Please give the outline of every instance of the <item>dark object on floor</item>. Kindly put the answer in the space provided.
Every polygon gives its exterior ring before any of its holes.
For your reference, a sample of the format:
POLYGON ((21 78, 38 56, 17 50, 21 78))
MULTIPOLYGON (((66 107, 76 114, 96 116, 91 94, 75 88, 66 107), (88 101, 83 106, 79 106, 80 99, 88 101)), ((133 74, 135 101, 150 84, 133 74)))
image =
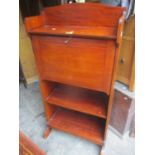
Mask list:
POLYGON ((19 155, 46 155, 46 153, 42 150, 35 144, 26 136, 20 131, 19 134, 19 155))
POLYGON ((114 98, 113 103, 114 101, 113 105, 111 117, 110 124, 118 133, 121 137, 122 136, 127 132, 132 132, 132 135, 134 131, 134 121, 135 106, 135 102, 133 98, 129 97, 121 92, 117 90, 115 90, 114 98), (131 130, 132 127, 132 131, 131 130))
POLYGON ((130 131, 129 136, 131 137, 135 137, 135 114, 133 118, 134 119, 132 119, 130 131))

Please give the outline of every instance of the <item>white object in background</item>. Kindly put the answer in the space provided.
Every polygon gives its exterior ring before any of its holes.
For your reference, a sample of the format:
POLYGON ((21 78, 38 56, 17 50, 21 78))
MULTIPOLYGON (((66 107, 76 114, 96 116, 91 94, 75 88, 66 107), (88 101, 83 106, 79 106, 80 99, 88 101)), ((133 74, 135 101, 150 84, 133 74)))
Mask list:
POLYGON ((121 6, 124 7, 128 8, 129 6, 129 1, 127 0, 121 0, 121 6))
POLYGON ((114 6, 119 6, 121 4, 121 0, 100 0, 101 3, 114 6))
POLYGON ((77 3, 85 3, 85 0, 76 0, 77 3))

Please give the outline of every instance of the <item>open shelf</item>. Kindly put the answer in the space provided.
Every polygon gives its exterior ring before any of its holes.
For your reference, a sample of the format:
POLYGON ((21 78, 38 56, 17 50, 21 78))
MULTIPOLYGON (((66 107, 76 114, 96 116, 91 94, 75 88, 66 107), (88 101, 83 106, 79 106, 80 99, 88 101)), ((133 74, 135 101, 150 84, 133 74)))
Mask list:
POLYGON ((100 117, 106 119, 107 115, 107 96, 103 93, 82 88, 65 85, 58 85, 51 93, 47 98, 46 101, 47 102, 51 104, 69 109, 81 112, 92 115, 100 117))
POLYGON ((84 138, 92 141, 97 144, 102 145, 103 141, 104 132, 105 126, 105 120, 97 117, 95 117, 77 112, 69 110, 64 109, 62 108, 58 108, 48 123, 48 124, 50 127, 70 133, 84 138))

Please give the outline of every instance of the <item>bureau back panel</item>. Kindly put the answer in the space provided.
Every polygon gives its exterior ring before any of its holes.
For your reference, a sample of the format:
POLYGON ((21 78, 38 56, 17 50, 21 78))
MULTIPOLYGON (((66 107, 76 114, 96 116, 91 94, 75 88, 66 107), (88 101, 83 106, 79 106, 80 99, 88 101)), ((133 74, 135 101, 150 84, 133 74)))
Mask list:
POLYGON ((94 3, 74 3, 76 4, 68 5, 58 6, 51 8, 53 9, 47 8, 46 7, 42 13, 44 16, 46 25, 63 25, 63 26, 67 25, 71 26, 75 25, 84 26, 102 26, 113 27, 117 27, 119 19, 125 9, 126 8, 120 7, 113 7, 106 5, 101 5, 94 3))
POLYGON ((41 36, 33 35, 32 39, 35 51, 36 58, 39 68, 39 72, 42 79, 46 80, 50 80, 58 82, 86 88, 105 92, 109 95, 110 90, 114 59, 115 51, 115 42, 111 40, 105 40, 89 39, 77 38, 59 37, 45 36, 41 36))

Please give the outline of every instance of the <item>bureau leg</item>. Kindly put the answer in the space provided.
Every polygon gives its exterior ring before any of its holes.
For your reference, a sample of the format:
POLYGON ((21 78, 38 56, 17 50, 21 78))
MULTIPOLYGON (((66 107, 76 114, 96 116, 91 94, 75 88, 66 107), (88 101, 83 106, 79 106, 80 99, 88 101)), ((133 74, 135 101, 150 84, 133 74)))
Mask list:
POLYGON ((43 137, 44 138, 46 139, 49 135, 51 132, 52 128, 48 126, 44 132, 43 137))
POLYGON ((104 143, 101 148, 101 150, 100 155, 106 155, 104 153, 105 145, 104 143))
POLYGON ((106 155, 104 153, 104 149, 102 147, 100 154, 101 155, 106 155))

